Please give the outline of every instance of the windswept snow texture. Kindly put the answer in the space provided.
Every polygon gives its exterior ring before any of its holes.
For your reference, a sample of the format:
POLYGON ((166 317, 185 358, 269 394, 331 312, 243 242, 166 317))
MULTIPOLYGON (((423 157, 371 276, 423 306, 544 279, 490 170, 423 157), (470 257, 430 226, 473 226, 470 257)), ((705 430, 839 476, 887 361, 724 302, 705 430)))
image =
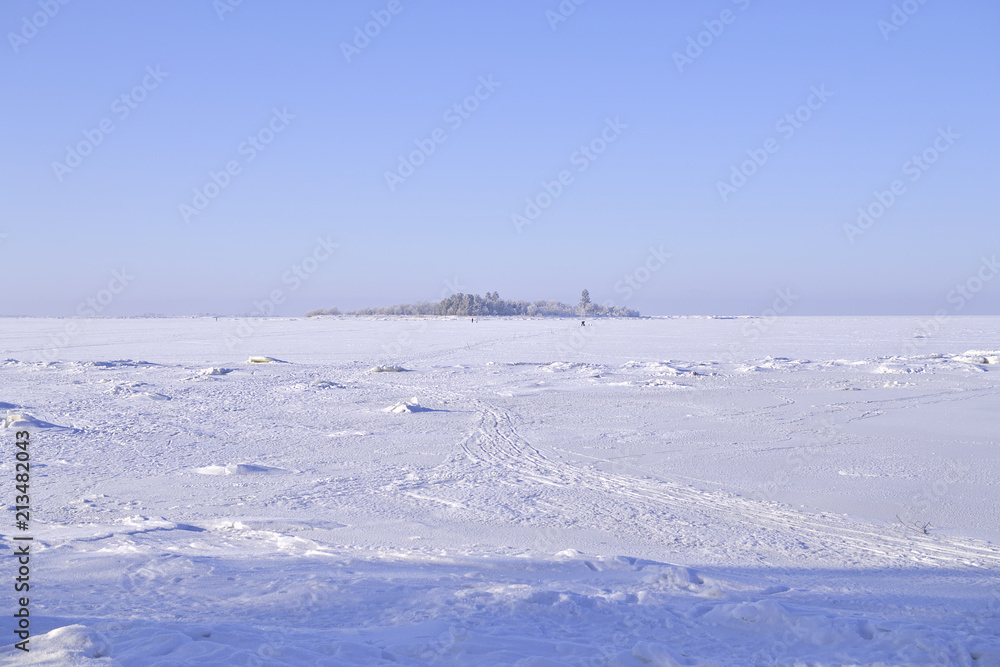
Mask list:
MULTIPOLYGON (((79 320, 67 347, 46 347, 65 338, 67 320, 0 319, 0 435, 5 441, 0 477, 12 503, 14 430, 28 428, 32 444, 32 651, 26 655, 13 647, 12 616, 3 624, 0 663, 46 665, 618 665, 1000 665, 1000 318, 953 318, 931 335, 917 318, 673 318, 579 323, 549 320, 381 319, 206 320, 79 320), (282 363, 246 363, 264 355, 282 363)), ((1 542, 5 579, 13 582, 12 513, 1 542)))

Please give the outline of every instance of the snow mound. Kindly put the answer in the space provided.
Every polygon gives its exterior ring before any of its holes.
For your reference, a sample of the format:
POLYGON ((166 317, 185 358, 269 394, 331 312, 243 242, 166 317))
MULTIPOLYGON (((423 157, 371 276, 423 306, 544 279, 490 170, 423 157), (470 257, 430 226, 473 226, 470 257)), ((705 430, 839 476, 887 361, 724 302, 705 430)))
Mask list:
POLYGON ((820 368, 829 368, 852 367, 864 366, 870 362, 863 360, 834 359, 834 360, 827 361, 820 364, 820 368))
POLYGON ((155 392, 137 392, 128 398, 142 400, 158 401, 171 400, 169 396, 155 392))
POLYGON ((219 465, 212 465, 195 469, 196 474, 211 475, 217 476, 228 475, 267 474, 286 472, 284 469, 266 466, 251 464, 230 464, 225 466, 219 465))
POLYGON ((804 367, 812 363, 810 360, 792 359, 784 357, 774 357, 768 356, 763 359, 751 362, 738 368, 742 372, 779 371, 791 371, 800 370, 804 367))
POLYGON ((152 400, 157 401, 170 400, 170 397, 157 392, 147 391, 140 388, 147 386, 147 383, 137 382, 131 383, 115 383, 108 392, 112 395, 121 398, 129 399, 152 400))
POLYGON ((233 369, 224 368, 220 367, 212 367, 203 369, 198 373, 203 376, 220 376, 225 375, 231 373, 233 369))
POLYGON ((652 373, 671 375, 693 374, 693 371, 682 371, 670 362, 649 362, 629 361, 621 367, 624 369, 637 369, 652 373))
POLYGON ((585 364, 577 362, 563 362, 558 361, 545 364, 542 366, 543 370, 551 372, 561 371, 565 371, 585 366, 585 364))
POLYGON ((39 422, 29 415, 24 413, 9 412, 4 421, 4 428, 28 428, 37 427, 39 422))
MULTIPOLYGON (((21 664, 50 665, 65 665, 94 664, 89 661, 111 656, 111 643, 105 635, 98 631, 78 624, 57 628, 43 635, 32 637, 30 652, 31 662, 21 664)), ((112 664, 101 659, 97 664, 112 664)))
POLYGON ((688 385, 684 385, 662 378, 649 378, 644 384, 644 386, 655 387, 664 387, 673 389, 686 390, 692 388, 688 385))
POLYGON ((552 372, 569 370, 582 364, 577 363, 568 362, 551 362, 544 365, 542 369, 552 372))
POLYGON ((992 351, 970 350, 962 354, 954 356, 954 360, 962 362, 983 365, 996 364, 1000 364, 1000 351, 992 351))
POLYGON ((709 370, 713 364, 712 362, 706 363, 684 362, 671 361, 656 361, 650 362, 630 361, 622 365, 622 369, 631 370, 635 369, 659 375, 680 376, 713 375, 716 374, 709 370))
POLYGON ((903 359, 893 358, 877 366, 872 372, 876 374, 907 374, 922 373, 926 371, 926 367, 921 364, 913 364, 903 359))
POLYGON ((25 412, 13 411, 9 411, 3 423, 4 428, 19 429, 46 429, 50 428, 59 429, 67 429, 63 427, 51 423, 40 420, 25 412))
POLYGON ((108 369, 127 368, 134 368, 142 366, 153 366, 153 363, 145 361, 136 361, 129 359, 121 360, 78 362, 74 364, 79 366, 97 368, 108 370, 108 369))
POLYGON ((273 363, 277 361, 277 360, 271 357, 265 356, 250 356, 247 363, 257 364, 268 363, 273 363))
POLYGON ((346 387, 344 385, 326 380, 317 379, 311 382, 309 386, 315 389, 328 389, 337 388, 342 389, 346 387))
MULTIPOLYGON (((148 517, 140 515, 137 515, 115 520, 115 524, 127 528, 125 535, 136 535, 156 531, 171 531, 178 530, 194 532, 204 532, 204 529, 196 526, 170 521, 162 517, 148 517)), ((87 502, 85 498, 83 502, 87 502)))
POLYGON ((584 554, 578 550, 573 548, 569 548, 562 551, 555 553, 554 556, 557 559, 579 559, 583 558, 584 554))
POLYGON ((551 373, 564 372, 574 370, 583 376, 594 378, 600 378, 603 366, 589 363, 556 361, 543 364, 540 365, 541 370, 551 373))
POLYGON ((393 372, 404 372, 407 370, 399 366, 393 365, 378 365, 368 370, 372 373, 393 372))
POLYGON ((384 409, 387 412, 399 414, 428 411, 430 409, 420 406, 418 398, 415 397, 408 400, 401 401, 391 406, 384 409))

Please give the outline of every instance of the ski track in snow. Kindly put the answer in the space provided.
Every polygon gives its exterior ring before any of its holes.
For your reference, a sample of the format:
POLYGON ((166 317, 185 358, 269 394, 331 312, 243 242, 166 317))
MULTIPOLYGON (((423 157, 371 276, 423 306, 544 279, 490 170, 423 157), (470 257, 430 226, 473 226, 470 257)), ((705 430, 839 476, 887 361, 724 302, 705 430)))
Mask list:
MULTIPOLYGON (((51 362, 36 360, 31 342, 60 321, 4 321, 0 397, 7 428, 30 428, 33 441, 34 596, 32 654, 0 647, 2 664, 483 665, 1000 665, 1000 549, 995 545, 997 430, 987 418, 1000 402, 992 360, 997 319, 976 318, 954 342, 943 339, 922 354, 899 355, 908 324, 879 320, 789 318, 788 325, 754 347, 733 351, 740 321, 679 319, 598 323, 581 346, 566 347, 580 332, 552 321, 438 321, 377 320, 271 321, 239 352, 228 351, 201 321, 87 321, 93 330, 51 362), (895 520, 907 520, 935 519, 927 535, 895 520), (399 358, 386 359, 384 343, 408 340, 399 358), (323 360, 329 340, 339 341, 338 358, 323 360), (858 348, 859 329, 882 343, 858 348), (266 355, 282 363, 247 363, 247 357, 266 355), (142 339, 118 331, 140 326, 142 339), (901 340, 881 338, 895 326, 901 340), (794 351, 798 339, 819 340, 794 351)), ((3 528, 2 553, 11 554, 10 537, 3 528)))
MULTIPOLYGON (((600 527, 605 530, 656 532, 666 540, 672 540, 671 524, 676 515, 695 517, 706 528, 725 526, 724 539, 710 548, 717 553, 729 549, 728 545, 749 543, 759 531, 784 533, 776 542, 819 553, 831 553, 849 547, 851 558, 841 565, 859 565, 858 552, 891 561, 902 558, 933 565, 960 563, 964 565, 987 567, 1000 565, 1000 550, 990 545, 955 539, 938 538, 917 534, 903 538, 887 535, 870 527, 836 518, 791 511, 778 505, 769 505, 722 493, 704 491, 662 481, 649 481, 556 463, 519 436, 508 413, 477 401, 475 405, 481 416, 478 427, 463 441, 463 450, 476 467, 503 468, 515 485, 530 483, 555 486, 564 489, 596 491, 606 502, 618 504, 623 497, 634 506, 650 505, 663 508, 649 513, 653 520, 640 524, 622 524, 621 518, 599 506, 584 509, 592 516, 607 514, 613 520, 600 527), (739 524, 733 525, 733 518, 738 518, 739 524)), ((474 478, 475 472, 459 468, 455 478, 474 478)), ((575 510, 568 505, 558 508, 561 517, 575 510)), ((749 553, 741 553, 734 556, 745 559, 749 553)))

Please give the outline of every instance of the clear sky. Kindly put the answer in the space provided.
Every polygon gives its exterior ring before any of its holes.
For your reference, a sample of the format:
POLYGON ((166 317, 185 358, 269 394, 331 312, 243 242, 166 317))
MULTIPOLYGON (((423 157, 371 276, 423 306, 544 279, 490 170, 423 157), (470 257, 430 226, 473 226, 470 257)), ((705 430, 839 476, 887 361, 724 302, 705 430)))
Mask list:
POLYGON ((259 309, 292 316, 320 307, 351 308, 438 299, 452 291, 499 292, 503 298, 577 300, 584 287, 594 298, 654 314, 759 314, 790 289, 789 314, 1000 314, 1000 283, 988 261, 1000 251, 997 209, 999 132, 1000 6, 992 0, 871 1, 727 0, 676 2, 575 0, 286 2, 255 0, 122 1, 9 0, 1 6, 0 262, 4 278, 0 315, 249 313, 259 309))

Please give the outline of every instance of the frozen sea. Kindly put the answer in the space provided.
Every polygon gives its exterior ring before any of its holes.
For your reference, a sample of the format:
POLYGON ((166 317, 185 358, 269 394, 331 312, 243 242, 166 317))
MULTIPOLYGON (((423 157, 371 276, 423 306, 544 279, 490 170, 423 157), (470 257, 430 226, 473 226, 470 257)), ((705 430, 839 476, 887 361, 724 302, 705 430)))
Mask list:
POLYGON ((595 320, 426 318, 319 319, 0 319, 0 415, 4 422, 0 475, 9 512, 0 529, 8 608, 15 609, 16 537, 31 534, 30 652, 16 649, 16 618, 6 613, 0 663, 32 665, 614 665, 1000 665, 1000 318, 954 317, 931 326, 926 318, 670 318, 595 320), (28 534, 15 529, 15 432, 30 432, 31 518, 28 534))

